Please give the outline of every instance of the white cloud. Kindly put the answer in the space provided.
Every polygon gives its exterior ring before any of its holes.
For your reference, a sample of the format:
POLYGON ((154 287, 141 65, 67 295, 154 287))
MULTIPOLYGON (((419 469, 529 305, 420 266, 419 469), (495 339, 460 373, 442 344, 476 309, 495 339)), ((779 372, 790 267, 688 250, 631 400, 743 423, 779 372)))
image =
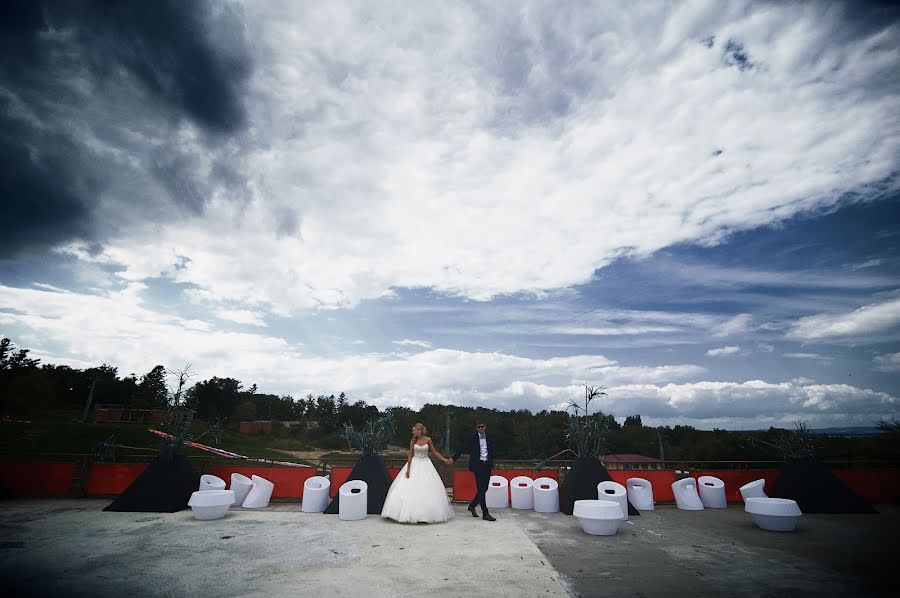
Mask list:
POLYGON ((714 329, 711 336, 720 337, 730 336, 742 333, 748 330, 753 318, 751 314, 739 314, 714 329))
POLYGON ((399 341, 392 341, 394 344, 402 346, 411 346, 425 348, 431 348, 432 344, 426 341, 414 340, 408 339, 404 339, 399 341))
POLYGON ((789 329, 786 335, 789 338, 807 341, 841 339, 865 340, 874 341, 880 336, 892 331, 900 325, 900 297, 864 306, 850 313, 836 314, 820 314, 801 318, 789 329))
POLYGON ((832 361, 833 357, 823 355, 815 353, 801 352, 794 352, 790 353, 784 353, 783 356, 788 358, 797 359, 805 359, 823 361, 832 361))
POLYGON ((675 243, 716 244, 732 231, 758 227, 839 203, 849 191, 873 196, 896 190, 896 181, 877 186, 897 171, 900 141, 895 95, 884 90, 898 61, 900 29, 891 24, 875 35, 851 36, 839 5, 823 12, 816 4, 695 3, 632 9, 626 4, 609 7, 601 20, 591 7, 536 5, 520 8, 449 4, 417 11, 402 7, 347 7, 317 3, 248 3, 243 10, 258 55, 247 98, 249 131, 239 139, 238 185, 222 185, 201 146, 187 132, 181 144, 199 163, 198 192, 208 194, 205 213, 166 224, 123 225, 99 254, 76 252, 85 260, 116 266, 122 279, 136 282, 161 275, 210 293, 210 297, 289 314, 304 308, 335 308, 393 294, 395 288, 427 288, 483 301, 498 294, 563 288, 589 280, 596 270, 623 256, 646 256, 675 243), (743 71, 726 58, 729 39, 741 43, 754 66, 743 71), (712 48, 699 41, 715 35, 712 48))
POLYGON ((874 369, 878 371, 890 373, 896 373, 900 372, 900 352, 896 353, 893 353, 876 356, 874 360, 874 369))
POLYGON ((248 310, 216 309, 213 314, 218 318, 239 323, 263 327, 268 326, 260 313, 248 310))
POLYGON ((854 271, 859 270, 876 267, 881 265, 884 263, 884 259, 876 258, 874 259, 870 259, 860 263, 850 265, 849 269, 854 271))
POLYGON ((740 352, 740 347, 736 346, 724 346, 724 347, 708 350, 706 353, 707 356, 716 357, 723 356, 734 355, 740 352))
POLYGON ((766 343, 758 343, 757 347, 758 347, 760 351, 769 353, 774 352, 775 348, 773 345, 766 343))

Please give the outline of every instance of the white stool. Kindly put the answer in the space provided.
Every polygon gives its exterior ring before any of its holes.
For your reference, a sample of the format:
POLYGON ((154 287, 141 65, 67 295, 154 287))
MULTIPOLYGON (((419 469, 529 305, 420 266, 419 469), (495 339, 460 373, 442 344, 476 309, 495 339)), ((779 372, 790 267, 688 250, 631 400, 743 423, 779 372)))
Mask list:
POLYGON ((597 486, 598 499, 612 501, 617 503, 622 507, 623 515, 623 520, 628 520, 628 509, 627 492, 625 487, 618 483, 613 481, 602 481, 597 486))
POLYGON ((194 492, 191 496, 188 503, 192 510, 194 517, 199 520, 212 520, 222 518, 227 512, 233 501, 233 492, 230 490, 219 489, 217 490, 206 490, 194 492))
POLYGON ((559 486, 557 481, 548 477, 541 477, 534 480, 533 485, 533 499, 535 512, 548 513, 552 513, 559 512, 560 508, 559 501, 559 486))
POLYGON ((237 473, 232 473, 231 478, 231 489, 234 493, 234 500, 233 505, 242 505, 253 486, 252 480, 241 474, 237 473))
POLYGON ((330 482, 329 478, 322 476, 314 476, 305 480, 301 511, 304 512, 324 512, 327 507, 330 491, 330 482))
POLYGON ((696 481, 691 476, 677 481, 672 484, 672 488, 676 501, 677 508, 681 510, 704 510, 704 507, 700 499, 698 494, 696 481))
POLYGON ((273 483, 259 476, 253 475, 251 478, 253 486, 242 504, 242 508, 264 508, 268 506, 274 489, 273 483))
POLYGON ((352 480, 343 484, 339 490, 339 519, 349 521, 366 519, 368 510, 367 501, 367 482, 360 480, 352 480))
POLYGON ((501 476, 491 475, 485 499, 488 509, 497 508, 509 508, 509 481, 501 476))
POLYGON ((615 501, 605 500, 578 500, 574 502, 573 515, 577 518, 585 533, 593 535, 615 535, 623 518, 621 504, 615 501))
POLYGON ((512 508, 517 509, 533 509, 534 505, 533 492, 533 480, 527 476, 516 476, 510 482, 511 504, 512 508))
POLYGON ((739 488, 742 498, 746 504, 747 498, 756 497, 766 498, 767 496, 764 491, 765 479, 760 479, 747 483, 739 488))
POLYGON ((628 500, 638 511, 655 509, 652 486, 651 482, 645 479, 635 477, 627 479, 626 483, 628 500))
POLYGON ((762 529, 772 531, 793 531, 802 513, 795 500, 764 497, 748 497, 745 501, 745 512, 750 513, 755 523, 762 529))
POLYGON ((199 487, 199 491, 220 490, 225 490, 226 486, 225 481, 218 477, 210 474, 201 475, 199 487))
POLYGON ((697 485, 699 497, 704 507, 709 508, 726 508, 727 505, 724 481, 714 476, 699 476, 697 485))

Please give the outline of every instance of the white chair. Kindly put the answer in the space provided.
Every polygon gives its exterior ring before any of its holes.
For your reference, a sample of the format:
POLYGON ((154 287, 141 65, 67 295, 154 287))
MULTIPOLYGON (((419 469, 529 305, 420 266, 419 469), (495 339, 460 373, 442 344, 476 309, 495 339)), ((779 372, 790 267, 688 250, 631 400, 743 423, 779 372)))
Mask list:
POLYGON ((234 499, 232 490, 216 489, 218 490, 203 490, 192 493, 188 503, 192 510, 194 517, 199 520, 212 520, 222 518, 226 514, 234 499))
POLYGON ((612 501, 617 503, 622 507, 623 515, 622 520, 628 520, 628 505, 626 488, 622 485, 613 481, 602 481, 597 486, 598 499, 612 501))
POLYGON ((699 497, 696 482, 691 476, 677 481, 672 484, 672 488, 676 501, 677 508, 681 510, 704 510, 704 507, 699 497))
POLYGON ((340 486, 339 493, 339 519, 349 521, 366 519, 368 510, 367 499, 367 492, 368 486, 366 482, 362 480, 351 480, 340 486))
POLYGON ((510 482, 511 506, 515 509, 533 509, 534 505, 533 492, 533 480, 527 476, 516 476, 510 482))
POLYGON ((242 505, 253 486, 253 483, 251 479, 239 473, 232 473, 231 478, 231 489, 234 493, 234 500, 233 505, 242 505))
POLYGON ((605 500, 578 500, 574 502, 573 514, 578 520, 584 532, 593 535, 615 535, 623 519, 621 504, 615 501, 605 500))
POLYGON ((745 501, 745 512, 749 513, 757 525, 762 529, 772 531, 793 531, 802 514, 797 502, 789 499, 762 497, 747 497, 745 501))
POLYGON ((759 479, 743 485, 739 488, 743 501, 744 499, 745 504, 748 498, 755 497, 768 498, 764 491, 765 479, 759 479))
POLYGON ((709 508, 726 508, 727 505, 724 481, 714 476, 700 476, 697 481, 698 494, 704 507, 709 508))
POLYGON ((548 477, 541 477, 534 480, 533 485, 533 500, 535 512, 548 513, 552 513, 559 512, 560 508, 559 501, 559 486, 557 481, 548 477))
POLYGON ((305 480, 301 511, 304 512, 324 512, 328 505, 330 490, 330 479, 323 476, 314 476, 305 480))
POLYGON ((501 476, 491 475, 485 498, 487 509, 499 509, 510 507, 509 498, 509 481, 501 476))
POLYGON ((653 491, 651 482, 645 479, 636 477, 627 479, 626 484, 628 501, 639 511, 650 510, 655 510, 655 505, 653 495, 653 491))
POLYGON ((242 504, 242 508, 264 508, 268 506, 274 489, 273 483, 259 476, 253 475, 251 478, 253 486, 242 504))
POLYGON ((225 490, 226 486, 225 481, 218 477, 210 474, 201 475, 199 487, 199 491, 220 490, 225 490))

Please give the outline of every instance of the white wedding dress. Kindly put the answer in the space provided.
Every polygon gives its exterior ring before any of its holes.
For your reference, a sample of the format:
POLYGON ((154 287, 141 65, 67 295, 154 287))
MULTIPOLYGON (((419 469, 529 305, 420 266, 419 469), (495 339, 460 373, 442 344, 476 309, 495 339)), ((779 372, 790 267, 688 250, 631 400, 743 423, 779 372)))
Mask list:
POLYGON ((407 465, 404 465, 389 489, 382 511, 382 517, 392 519, 402 523, 440 523, 453 518, 455 514, 447 496, 443 482, 428 456, 429 449, 428 445, 414 445, 414 455, 411 461, 410 477, 406 477, 407 465))

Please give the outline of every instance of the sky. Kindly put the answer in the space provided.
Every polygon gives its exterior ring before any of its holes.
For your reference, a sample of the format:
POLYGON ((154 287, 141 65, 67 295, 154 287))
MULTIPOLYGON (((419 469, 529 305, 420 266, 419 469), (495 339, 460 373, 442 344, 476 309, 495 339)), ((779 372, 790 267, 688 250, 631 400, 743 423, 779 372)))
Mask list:
POLYGON ((199 379, 229 375, 262 392, 296 396, 341 393, 377 406, 467 405, 501 409, 562 409, 586 384, 606 387, 600 408, 620 418, 639 413, 645 425, 692 425, 699 428, 754 429, 806 422, 812 427, 865 426, 900 413, 900 11, 893 3, 835 2, 408 2, 179 1, 105 2, 4 2, 0 18, 0 333, 45 362, 86 368, 108 362, 123 375, 191 364, 199 379))

